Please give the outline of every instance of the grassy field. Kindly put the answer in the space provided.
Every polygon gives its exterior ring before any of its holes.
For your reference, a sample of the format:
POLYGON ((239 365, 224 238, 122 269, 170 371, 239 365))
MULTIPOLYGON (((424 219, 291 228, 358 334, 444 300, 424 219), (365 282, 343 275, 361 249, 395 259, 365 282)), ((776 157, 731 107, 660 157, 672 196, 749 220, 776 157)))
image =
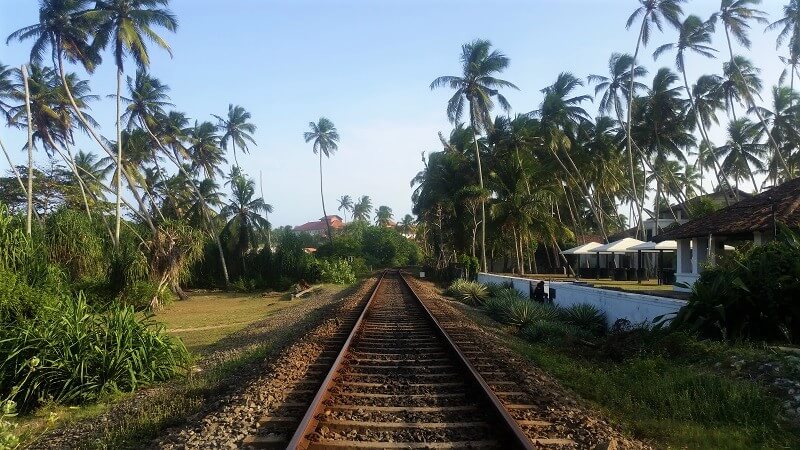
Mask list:
MULTIPOLYGON (((199 411, 212 393, 227 387, 229 377, 262 360, 277 344, 295 339, 293 329, 280 328, 263 342, 251 342, 246 350, 210 367, 205 371, 168 383, 168 388, 150 390, 146 401, 126 405, 135 393, 110 394, 97 403, 80 406, 44 405, 31 414, 13 419, 20 427, 16 430, 26 445, 54 426, 67 426, 71 423, 93 419, 113 408, 121 407, 124 418, 107 430, 100 442, 81 444, 93 448, 139 448, 137 443, 151 438, 170 425, 180 423, 186 415, 199 411)), ((216 349, 221 340, 255 322, 267 319, 279 311, 299 305, 304 299, 289 300, 287 294, 271 293, 267 295, 213 292, 209 293, 190 293, 190 300, 174 302, 157 313, 154 319, 165 324, 168 333, 180 338, 193 354, 200 357, 216 349)), ((325 285, 325 291, 336 293, 347 287, 340 285, 325 285)), ((302 319, 302 323, 312 323, 321 312, 316 312, 302 319)), ((252 339, 264 339, 256 336, 252 339)))
POLYGON ((190 293, 190 300, 175 302, 162 310, 155 316, 156 320, 164 323, 169 333, 181 339, 191 352, 201 354, 213 349, 213 344, 226 336, 243 328, 255 321, 264 319, 280 310, 299 304, 302 300, 289 300, 284 294, 272 293, 264 295, 215 292, 211 293, 190 293))
POLYGON ((482 313, 474 310, 465 310, 475 321, 491 328, 497 328, 499 335, 508 347, 528 359, 612 419, 633 436, 670 448, 713 448, 736 449, 767 448, 800 448, 798 430, 792 429, 781 418, 780 401, 769 394, 757 383, 713 369, 718 362, 728 361, 737 348, 691 339, 674 342, 676 356, 666 356, 658 349, 616 361, 578 350, 575 346, 528 342, 516 336, 509 327, 500 327, 482 313))

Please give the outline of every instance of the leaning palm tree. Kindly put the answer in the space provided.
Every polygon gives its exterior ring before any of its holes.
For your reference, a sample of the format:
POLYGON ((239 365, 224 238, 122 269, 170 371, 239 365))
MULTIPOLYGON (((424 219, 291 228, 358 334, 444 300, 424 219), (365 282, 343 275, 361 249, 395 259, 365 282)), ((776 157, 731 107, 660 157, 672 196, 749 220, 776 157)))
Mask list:
MULTIPOLYGON (((458 123, 464 111, 465 101, 468 103, 470 123, 473 134, 474 147, 480 188, 484 190, 484 185, 480 152, 477 135, 492 128, 492 121, 490 113, 494 106, 493 97, 505 111, 510 111, 510 105, 504 96, 498 92, 500 88, 518 89, 512 82, 493 77, 508 67, 510 60, 504 54, 496 50, 491 50, 491 43, 487 40, 476 40, 462 46, 461 60, 463 73, 459 76, 440 76, 431 83, 430 88, 449 87, 456 91, 448 102, 447 111, 448 119, 454 124, 458 123)), ((488 270, 486 254, 486 223, 485 202, 481 202, 481 258, 484 272, 488 270)))
MULTIPOLYGON (((686 73, 685 60, 686 53, 690 51, 709 58, 714 58, 716 50, 710 46, 712 33, 714 29, 714 22, 706 22, 694 15, 690 15, 684 20, 679 29, 678 41, 671 43, 667 43, 657 48, 653 54, 654 60, 666 52, 674 49, 676 53, 675 65, 683 77, 684 85, 697 126, 704 142, 709 148, 713 148, 693 95, 689 85, 686 73)), ((715 154, 714 159, 721 176, 720 182, 726 184, 732 196, 736 196, 735 192, 728 182, 723 170, 715 154)))
POLYGON ((322 116, 317 123, 311 122, 309 124, 310 131, 304 133, 304 138, 306 143, 313 142, 312 147, 313 152, 319 156, 320 190, 323 212, 323 216, 326 223, 327 233, 329 241, 332 245, 332 233, 325 207, 322 172, 322 156, 330 157, 338 149, 339 135, 332 121, 322 116))
MULTIPOLYGON (((613 110, 620 124, 624 123, 622 117, 622 105, 623 97, 630 97, 629 90, 646 90, 647 86, 635 80, 646 75, 648 71, 643 67, 637 67, 633 62, 633 57, 628 54, 613 53, 608 61, 609 75, 591 75, 587 78, 589 83, 595 83, 595 98, 602 93, 599 108, 600 114, 609 114, 613 110)), ((630 184, 632 191, 632 199, 637 211, 639 210, 633 159, 629 152, 628 167, 630 184)))
POLYGON ((391 208, 387 206, 379 206, 375 211, 375 222, 377 226, 386 227, 390 225, 393 218, 393 212, 391 208))
MULTIPOLYGON (((14 85, 12 81, 12 77, 13 69, 0 63, 0 120, 11 123, 11 115, 9 111, 12 107, 3 100, 13 98, 14 89, 14 85)), ((0 140, 0 146, 8 163, 18 182, 22 190, 23 194, 27 197, 27 190, 25 185, 22 180, 21 174, 19 173, 1 139, 0 140)))
POLYGON ((248 141, 255 146, 255 141, 252 135, 256 130, 256 126, 248 121, 251 119, 251 114, 245 110, 242 106, 229 104, 228 113, 225 118, 216 115, 212 115, 218 120, 218 127, 224 132, 221 137, 220 141, 222 148, 227 150, 229 141, 231 142, 235 164, 239 165, 236 152, 237 144, 243 153, 248 153, 248 141))
POLYGON ((348 211, 352 212, 353 208, 353 203, 352 198, 348 195, 342 195, 338 200, 339 204, 338 211, 343 211, 344 216, 346 221, 346 215, 348 211))
MULTIPOLYGON (((649 42, 653 25, 660 31, 663 31, 663 22, 667 22, 677 29, 680 24, 680 18, 683 12, 680 5, 685 0, 639 0, 640 6, 628 17, 625 29, 629 29, 641 16, 641 23, 633 56, 630 62, 631 66, 630 72, 635 74, 638 55, 643 43, 645 47, 649 42)), ((633 140, 631 134, 634 96, 635 90, 634 81, 635 77, 630 77, 628 85, 626 136, 629 176, 634 180, 633 147, 633 140)), ((633 198, 638 198, 634 184, 633 198)), ((640 216, 640 227, 642 221, 640 216)))
MULTIPOLYGON (((739 62, 734 56, 731 39, 731 35, 744 47, 748 49, 752 46, 748 34, 750 27, 749 20, 762 24, 768 23, 764 12, 752 7, 761 3, 761 0, 722 0, 720 10, 711 17, 711 21, 720 20, 724 28, 730 59, 729 64, 736 80, 740 91, 749 108, 753 108, 755 104, 753 97, 759 91, 750 91, 750 85, 745 79, 744 67, 740 67, 739 62)), ((771 144, 775 155, 779 155, 780 151, 777 144, 771 137, 767 131, 767 125, 763 116, 758 109, 754 109, 759 121, 771 144)))
POLYGON ((208 121, 200 123, 196 122, 194 127, 191 131, 189 136, 191 145, 188 149, 192 169, 196 171, 203 171, 205 178, 214 178, 222 175, 221 165, 226 163, 224 153, 220 147, 220 138, 217 133, 217 129, 214 124, 208 121))
MULTIPOLYGON (((150 58, 145 40, 146 38, 172 55, 170 46, 152 27, 159 26, 171 31, 177 30, 177 20, 170 10, 161 7, 168 5, 168 0, 97 0, 94 9, 83 14, 97 25, 92 46, 96 52, 111 45, 117 71, 116 106, 117 165, 122 165, 121 91, 125 57, 129 54, 140 69, 145 69, 149 66, 150 58)), ((115 186, 117 199, 116 211, 115 239, 119 240, 121 217, 121 177, 117 177, 115 186)))

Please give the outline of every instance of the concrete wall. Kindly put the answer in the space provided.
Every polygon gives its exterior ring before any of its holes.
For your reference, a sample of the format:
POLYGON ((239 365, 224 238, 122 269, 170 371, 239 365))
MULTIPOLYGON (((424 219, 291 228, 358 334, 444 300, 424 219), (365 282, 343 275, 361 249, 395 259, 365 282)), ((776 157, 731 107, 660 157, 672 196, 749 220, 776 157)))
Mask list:
MULTIPOLYGON (((663 297, 596 288, 572 282, 551 282, 545 281, 545 291, 549 294, 555 290, 555 304, 562 307, 568 307, 575 304, 588 303, 598 308, 606 314, 609 326, 619 319, 625 319, 635 324, 652 321, 655 317, 676 312, 686 305, 685 301, 663 297)), ((524 296, 529 298, 531 282, 534 286, 540 280, 483 273, 479 273, 477 278, 480 283, 513 283, 514 288, 524 296)))

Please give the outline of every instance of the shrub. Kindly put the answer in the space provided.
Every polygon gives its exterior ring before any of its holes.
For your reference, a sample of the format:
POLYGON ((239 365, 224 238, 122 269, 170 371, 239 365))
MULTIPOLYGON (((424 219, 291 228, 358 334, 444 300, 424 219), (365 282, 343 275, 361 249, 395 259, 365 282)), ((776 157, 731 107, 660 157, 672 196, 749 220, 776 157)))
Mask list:
POLYGON ((356 281, 356 277, 352 267, 348 262, 342 259, 330 259, 328 260, 321 260, 319 264, 320 274, 320 280, 327 283, 344 284, 351 284, 356 281))
POLYGON ((11 396, 25 411, 48 399, 62 403, 77 403, 96 399, 103 394, 118 391, 131 391, 138 387, 169 379, 182 372, 188 360, 188 353, 182 344, 164 333, 162 325, 152 320, 151 316, 140 317, 132 308, 115 304, 101 314, 93 312, 81 294, 46 309, 40 318, 0 330, 0 397, 11 396))
POLYGON ((120 295, 119 300, 123 305, 128 305, 133 306, 136 311, 141 311, 150 309, 154 297, 158 299, 158 304, 163 306, 172 303, 175 299, 174 294, 168 289, 162 289, 159 293, 157 284, 151 281, 135 281, 124 289, 120 295))
MULTIPOLYGON (((507 290, 513 290, 513 285, 510 281, 505 283, 486 283, 485 285, 491 297, 497 297, 503 292, 507 290)), ((514 291, 516 294, 517 292, 515 289, 514 291)))
POLYGON ((520 332, 524 338, 532 342, 550 343, 552 344, 563 343, 569 339, 579 335, 580 331, 573 325, 555 321, 537 320, 525 326, 520 332))
POLYGON ((444 295, 455 298, 459 298, 463 289, 465 285, 468 281, 464 279, 458 278, 451 283, 449 287, 444 290, 444 295))
POLYGON ((544 321, 553 322, 558 321, 559 315, 559 309, 555 306, 533 302, 529 300, 518 300, 511 303, 505 314, 505 322, 511 324, 522 327, 537 321, 544 321))
POLYGON ((781 239, 759 247, 755 247, 715 267, 709 268, 702 272, 700 279, 694 284, 688 305, 681 310, 672 322, 672 327, 698 333, 704 336, 727 339, 755 339, 773 341, 794 341, 800 334, 800 305, 797 301, 800 296, 800 236, 784 227, 781 239))
POLYGON ((498 296, 496 297, 491 297, 485 301, 482 307, 487 314, 495 320, 502 321, 509 302, 514 301, 514 299, 507 296, 498 296))
POLYGON ((460 289, 460 300, 465 303, 475 306, 479 306, 489 297, 487 288, 478 282, 465 282, 460 289))
POLYGON ((586 331, 595 335, 600 335, 604 333, 606 329, 606 314, 590 304, 577 304, 561 310, 562 320, 566 323, 586 331))

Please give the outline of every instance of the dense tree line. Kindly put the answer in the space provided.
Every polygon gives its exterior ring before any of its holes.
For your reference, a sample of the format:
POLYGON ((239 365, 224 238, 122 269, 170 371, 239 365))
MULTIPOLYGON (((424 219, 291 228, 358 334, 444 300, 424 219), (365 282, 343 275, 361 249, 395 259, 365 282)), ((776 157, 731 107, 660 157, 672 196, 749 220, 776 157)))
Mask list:
MULTIPOLYGON (((503 93, 518 86, 499 77, 511 60, 484 39, 462 45, 461 60, 462 74, 436 78, 430 87, 454 89, 445 112, 455 127, 448 136, 439 135, 444 149, 423 155, 424 168, 412 179, 414 212, 419 218, 418 235, 437 267, 459 260, 461 254, 480 258, 485 271, 489 261, 510 256, 514 271, 535 270, 535 250, 541 246, 554 264, 561 243, 574 242, 582 236, 600 235, 603 239, 634 226, 636 237, 644 237, 643 222, 651 217, 678 217, 669 205, 710 192, 723 192, 735 202, 741 187, 757 192, 797 176, 800 169, 800 103, 794 87, 800 53, 800 2, 792 0, 784 7, 782 16, 771 22, 758 7, 760 0, 721 0, 719 10, 705 20, 695 15, 684 15, 684 0, 641 0, 625 26, 638 29, 634 54, 612 53, 607 72, 581 78, 569 72, 561 72, 552 84, 541 89, 543 100, 533 111, 515 116, 491 115, 496 105, 507 112, 511 108, 503 93), (762 83, 760 71, 746 56, 752 31, 765 25, 767 32, 778 29, 777 48, 785 67, 778 85, 768 89, 762 83), (688 54, 721 59, 720 72, 688 80, 686 58, 688 54), (658 30, 670 42, 653 49, 654 60, 673 55, 675 65, 650 72, 639 60, 658 30), (725 131, 724 140, 713 142, 708 132, 716 127, 725 131), (713 47, 714 32, 724 35, 723 52, 713 47), (598 115, 594 119, 587 108, 593 102, 598 105, 598 115)), ((709 207, 700 200, 689 216, 701 214, 709 207)))

